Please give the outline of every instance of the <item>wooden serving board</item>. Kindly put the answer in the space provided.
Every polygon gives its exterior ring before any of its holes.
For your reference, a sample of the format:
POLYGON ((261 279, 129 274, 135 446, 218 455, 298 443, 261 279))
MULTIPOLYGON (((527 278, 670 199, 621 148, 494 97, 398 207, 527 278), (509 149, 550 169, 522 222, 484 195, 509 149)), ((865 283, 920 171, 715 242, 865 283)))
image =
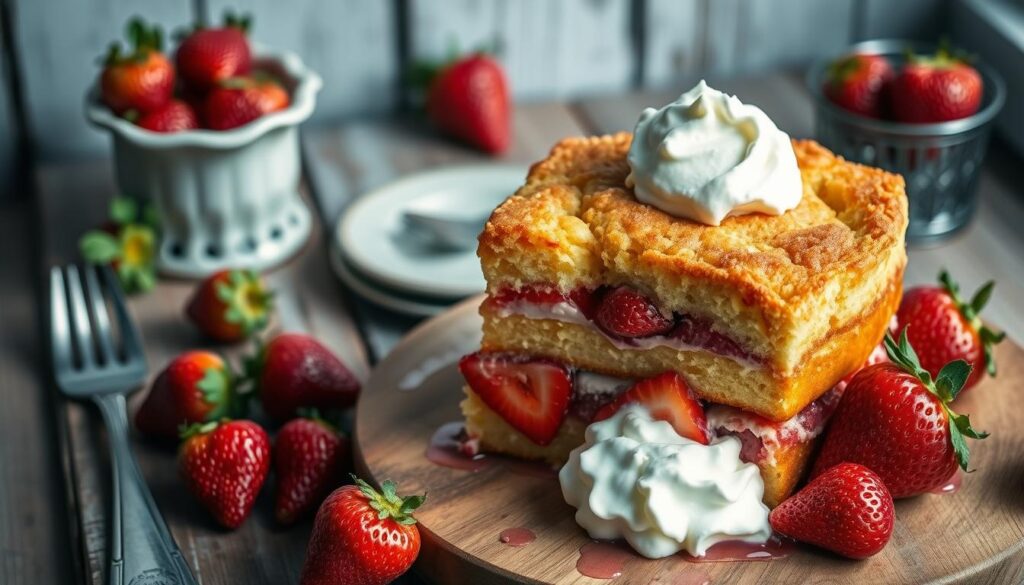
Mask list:
MULTIPOLYGON (((576 571, 580 548, 590 540, 573 519, 574 510, 563 501, 557 479, 514 472, 498 464, 474 473, 437 465, 424 457, 433 433, 443 424, 459 420, 462 381, 455 364, 459 356, 479 347, 480 323, 477 297, 418 327, 374 370, 358 408, 356 422, 357 466, 376 481, 395 479, 403 493, 428 493, 426 504, 416 512, 424 542, 416 569, 432 582, 481 584, 515 582, 571 584, 601 583, 576 571), (512 527, 525 527, 536 533, 536 540, 523 548, 500 543, 499 533, 512 527)), ((970 414, 976 427, 991 432, 990 439, 972 442, 972 465, 978 471, 964 476, 961 490, 953 495, 925 495, 897 502, 897 520, 891 542, 882 552, 867 561, 851 561, 801 545, 789 558, 763 562, 690 563, 677 556, 659 560, 631 557, 614 583, 905 583, 942 582, 1017 583, 1024 579, 1024 410, 1020 402, 1024 380, 1024 350, 1007 339, 996 351, 1001 370, 998 379, 987 379, 957 402, 957 412, 970 414)))

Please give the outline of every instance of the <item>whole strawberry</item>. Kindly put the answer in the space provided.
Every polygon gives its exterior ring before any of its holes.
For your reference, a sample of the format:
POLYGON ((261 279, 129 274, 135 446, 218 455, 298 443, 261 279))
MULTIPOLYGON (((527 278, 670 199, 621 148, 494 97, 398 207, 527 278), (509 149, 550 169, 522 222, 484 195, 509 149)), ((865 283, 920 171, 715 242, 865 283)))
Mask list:
POLYGON ((983 81, 978 72, 964 60, 954 56, 947 48, 942 48, 933 56, 912 55, 909 61, 893 80, 890 94, 892 113, 896 121, 910 123, 933 123, 960 119, 974 114, 980 108, 983 92, 983 81))
POLYGON ((417 557, 420 547, 420 536, 412 512, 424 503, 425 496, 398 497, 394 483, 385 480, 379 493, 363 481, 354 477, 356 485, 342 487, 334 491, 324 502, 317 513, 300 580, 300 585, 384 585, 391 582, 409 569, 417 557))
POLYGON ((797 540, 818 546, 850 558, 859 559, 870 557, 883 549, 890 539, 894 525, 894 501, 882 480, 868 468, 854 463, 841 463, 825 471, 797 493, 783 502, 770 513, 769 520, 773 530, 797 540))
POLYGON ((647 297, 632 289, 625 287, 618 287, 609 292, 602 298, 598 307, 595 319, 598 325, 605 331, 619 337, 628 338, 640 338, 666 333, 673 328, 674 322, 662 315, 656 305, 647 297))
POLYGON ((267 114, 287 108, 290 102, 289 95, 281 85, 269 78, 235 77, 222 81, 208 93, 203 103, 203 120, 207 128, 215 130, 227 130, 245 125, 267 114))
POLYGON ((217 28, 197 28, 182 40, 177 50, 176 57, 177 68, 188 90, 201 93, 207 91, 220 82, 233 77, 247 74, 250 70, 252 58, 247 36, 251 23, 251 18, 247 16, 238 17, 228 12, 225 16, 224 26, 217 28))
POLYGON ((183 440, 178 456, 180 473, 187 487, 208 510, 220 525, 230 529, 239 527, 249 514, 269 471, 271 454, 269 438, 263 428, 253 422, 245 420, 194 424, 182 433, 183 440))
POLYGON ((969 302, 962 299, 959 293, 959 286, 944 269, 939 275, 940 287, 925 286, 912 288, 905 293, 896 315, 900 329, 906 329, 909 341, 917 353, 921 366, 935 378, 944 365, 953 360, 962 359, 972 366, 972 371, 962 390, 966 390, 977 384, 986 372, 993 377, 997 374, 993 352, 994 345, 1002 341, 1006 334, 991 330, 982 323, 979 314, 990 298, 994 287, 994 281, 988 282, 977 291, 969 302))
POLYGON ((162 33, 158 27, 149 27, 140 19, 133 19, 126 30, 132 46, 129 53, 123 54, 119 43, 112 44, 106 56, 100 78, 101 100, 118 115, 137 115, 160 109, 171 100, 175 79, 175 69, 161 51, 162 43, 162 33))
POLYGON ((967 470, 970 454, 965 438, 983 439, 988 434, 972 429, 968 415, 958 415, 949 408, 970 375, 971 367, 960 359, 944 366, 935 379, 922 368, 904 330, 898 345, 887 332, 885 342, 891 363, 881 363, 864 368, 849 383, 833 416, 810 477, 815 477, 841 462, 859 463, 869 468, 881 477, 893 498, 909 497, 941 487, 959 467, 967 470))
POLYGON ((173 99, 162 107, 142 115, 135 122, 137 126, 157 133, 172 133, 200 128, 198 118, 190 105, 181 100, 173 99))
POLYGON ((359 394, 360 386, 359 382, 347 367, 329 350, 312 337, 296 333, 285 333, 275 337, 248 363, 248 370, 256 385, 264 411, 274 420, 283 422, 295 417, 301 408, 314 408, 324 411, 348 408, 354 404, 359 394))
POLYGON ((429 85, 426 104, 428 117, 442 131, 488 153, 499 154, 507 149, 510 143, 510 97, 505 75, 500 65, 492 58, 483 54, 475 54, 449 64, 440 70, 429 85))
POLYGON ((182 425, 215 421, 231 414, 235 404, 232 373, 222 358, 214 353, 206 351, 191 351, 180 355, 171 361, 157 377, 135 417, 135 423, 140 432, 148 436, 168 440, 177 440, 182 425))
POLYGON ((242 340, 266 327, 272 307, 273 293, 266 288, 258 273, 251 270, 233 269, 215 272, 200 283, 187 303, 185 311, 188 318, 204 335, 221 342, 233 342, 242 340))
POLYGON ((349 454, 348 439, 329 423, 313 414, 310 418, 299 418, 291 420, 280 429, 275 440, 273 457, 277 480, 277 490, 274 507, 275 517, 281 524, 291 524, 321 503, 331 490, 342 482, 343 473, 348 466, 349 454))
POLYGON ((894 73, 887 59, 881 55, 863 54, 853 54, 839 59, 829 67, 823 89, 824 93, 832 102, 849 111, 873 118, 883 118, 885 104, 885 94, 894 73))

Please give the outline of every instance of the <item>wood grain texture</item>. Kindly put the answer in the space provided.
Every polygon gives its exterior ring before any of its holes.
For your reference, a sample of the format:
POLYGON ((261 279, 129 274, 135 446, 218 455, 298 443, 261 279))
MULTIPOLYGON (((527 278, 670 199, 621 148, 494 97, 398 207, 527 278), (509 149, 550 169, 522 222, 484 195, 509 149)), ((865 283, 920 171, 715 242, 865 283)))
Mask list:
POLYGON ((643 40, 643 84, 649 88, 665 87, 699 75, 731 75, 756 71, 763 72, 807 63, 822 55, 839 52, 849 44, 858 6, 854 0, 819 1, 815 0, 776 0, 769 2, 754 0, 650 0, 647 4, 645 34, 643 40))
POLYGON ((15 43, 22 76, 21 82, 28 115, 27 124, 40 155, 47 160, 78 157, 104 151, 108 147, 105 135, 87 125, 83 111, 84 96, 99 72, 98 58, 105 52, 110 42, 123 39, 125 22, 134 15, 143 15, 147 20, 158 22, 167 29, 190 23, 189 3, 184 1, 142 0, 97 0, 86 2, 74 0, 12 0, 13 6, 15 43))
MULTIPOLYGON (((0 185, 7 187, 0 190, 0 202, 10 201, 25 194, 24 190, 14 188, 17 180, 22 173, 21 163, 26 159, 20 151, 18 123, 9 81, 13 81, 7 68, 7 63, 0 58, 0 185)), ((0 47, 4 46, 6 33, 0 27, 0 47)))
POLYGON ((33 207, 26 201, 0 203, 0 230, 8 244, 0 246, 0 399, 0 498, 0 583, 7 585, 32 585, 38 583, 70 583, 75 576, 74 563, 69 562, 70 544, 66 500, 60 455, 58 415, 47 376, 45 338, 38 308, 40 273, 31 249, 32 227, 38 224, 33 207))
MULTIPOLYGON (((257 583, 289 583, 297 580, 311 524, 308 520, 290 529, 279 529, 272 517, 271 483, 264 489, 253 514, 242 528, 231 533, 219 528, 183 488, 178 477, 174 450, 139 440, 133 445, 145 478, 185 556, 202 584, 257 583)), ((266 276, 277 292, 276 300, 282 307, 270 330, 298 330, 310 333, 338 354, 360 379, 366 379, 369 367, 363 343, 342 301, 338 284, 330 275, 322 233, 317 224, 313 237, 301 255, 266 276)), ((71 459, 70 480, 77 498, 76 509, 80 531, 79 545, 86 560, 85 573, 91 583, 102 583, 106 560, 105 537, 109 515, 109 473, 104 434, 98 414, 90 405, 60 401, 67 414, 69 433, 65 446, 71 459)), ((43 256, 45 266, 77 259, 77 236, 103 219, 106 202, 113 191, 110 169, 101 163, 44 167, 38 176, 41 194, 43 234, 43 256)), ((162 279, 153 292, 130 298, 129 306, 140 327, 152 379, 172 357, 188 349, 202 347, 218 350, 236 365, 250 347, 210 345, 184 320, 183 307, 194 286, 193 282, 162 279)), ((139 391, 130 400, 130 412, 136 408, 145 394, 139 391)))
MULTIPOLYGON (((403 119, 359 120, 335 129, 315 129, 304 134, 304 149, 311 186, 328 230, 332 231, 345 206, 354 199, 403 175, 444 165, 484 162, 493 159, 470 148, 441 138, 420 119, 407 118, 403 119)), ((500 160, 507 162, 529 163, 542 158, 556 141, 563 137, 584 133, 566 106, 553 104, 532 104, 516 107, 513 120, 513 146, 500 160)), ((373 355, 381 359, 417 320, 383 311, 357 299, 359 317, 373 355)))
POLYGON ((335 121, 358 114, 388 112, 396 103, 399 78, 396 37, 394 33, 395 3, 390 1, 330 0, 306 0, 295 2, 280 2, 272 0, 253 0, 243 3, 226 0, 210 0, 207 5, 211 22, 219 22, 225 9, 243 10, 254 15, 253 41, 275 48, 289 50, 299 55, 310 68, 321 75, 325 83, 317 99, 317 107, 311 120, 315 123, 335 121))
MULTIPOLYGON (((905 281, 907 286, 935 283, 938 272, 945 266, 966 290, 972 291, 989 279, 997 280, 996 291, 985 312, 986 317, 1006 330, 1011 337, 1024 344, 1024 318, 1020 304, 1024 296, 1024 236, 1020 229, 1024 222, 1024 201, 1019 194, 1021 172, 1019 160, 997 141, 991 147, 983 167, 977 195, 979 203, 976 217, 966 229, 951 239, 930 247, 910 246, 905 281)), ((794 75, 773 75, 768 77, 710 80, 713 86, 759 106, 784 130, 794 137, 813 137, 813 109, 801 77, 794 75)), ((632 128, 638 113, 646 106, 659 106, 676 97, 679 93, 641 93, 616 98, 588 101, 579 105, 580 116, 594 133, 605 133, 632 128)))
MULTIPOLYGON (((410 334, 376 370, 370 381, 377 392, 364 397, 357 409, 357 460, 377 482, 390 477, 407 493, 430 493, 426 504, 416 512, 424 542, 417 567, 437 583, 527 583, 595 584, 575 570, 580 548, 590 540, 574 521, 572 508, 564 503, 556 478, 517 473, 499 464, 475 473, 439 466, 424 457, 432 435, 441 424, 459 420, 462 380, 454 363, 441 368, 412 390, 399 390, 404 378, 432 357, 476 349, 480 324, 475 299, 461 305, 410 334), (537 535, 536 541, 519 549, 500 544, 498 535, 504 528, 527 527, 537 535)), ((1024 349, 1007 342, 996 353, 1005 368, 998 379, 987 379, 957 402, 958 412, 969 413, 978 426, 992 432, 992 437, 972 445, 972 465, 978 471, 964 477, 962 489, 954 495, 926 495, 897 502, 893 538, 881 553, 860 563, 801 546, 789 558, 770 562, 692 564, 676 556, 652 561, 633 555, 615 584, 644 584, 656 582, 769 583, 1017 583, 1024 574, 1024 507, 1019 490, 1024 478, 1024 413, 1018 407, 1019 386, 1024 382, 1024 349)))
POLYGON ((630 85, 637 65, 631 30, 631 2, 627 0, 567 0, 556 2, 541 0, 409 0, 409 44, 412 59, 442 60, 447 57, 453 44, 464 51, 497 44, 500 48, 500 60, 505 65, 514 94, 521 98, 551 98, 627 89, 630 85))

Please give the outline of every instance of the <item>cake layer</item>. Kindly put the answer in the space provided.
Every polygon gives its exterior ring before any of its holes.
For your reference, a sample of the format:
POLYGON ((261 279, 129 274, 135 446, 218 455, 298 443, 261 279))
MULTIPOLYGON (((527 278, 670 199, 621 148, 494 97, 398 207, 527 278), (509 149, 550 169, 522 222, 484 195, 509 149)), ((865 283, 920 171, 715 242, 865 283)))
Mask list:
POLYGON ((647 378, 672 369, 679 372, 698 396, 709 402, 733 406, 779 422, 790 419, 831 388, 847 373, 860 366, 881 340, 901 297, 902 279, 901 274, 884 288, 881 297, 860 315, 820 339, 800 360, 800 366, 787 374, 776 370, 772 364, 759 364, 695 347, 683 348, 671 345, 628 347, 617 344, 598 328, 583 322, 553 318, 534 318, 520 314, 508 314, 485 302, 480 309, 484 318, 482 350, 489 352, 515 352, 544 357, 582 369, 622 378, 647 378))
MULTIPOLYGON (((628 132, 611 136, 565 140, 554 148, 548 158, 533 166, 523 187, 495 211, 481 236, 479 251, 490 294, 534 284, 551 285, 566 293, 581 288, 627 285, 650 298, 664 313, 688 315, 705 322, 769 364, 776 383, 761 386, 779 388, 809 369, 841 370, 848 362, 832 368, 822 363, 808 365, 805 360, 849 324, 864 320, 864 313, 883 306, 893 291, 892 283, 900 280, 906 260, 903 243, 907 219, 907 205, 902 178, 880 170, 849 163, 809 140, 793 142, 805 190, 800 206, 780 216, 754 214, 727 218, 718 228, 673 217, 637 201, 623 182, 629 170, 625 157, 631 140, 628 132)), ((793 402, 794 407, 828 388, 804 382, 793 387, 805 394, 793 402)), ((776 418, 792 411, 790 407, 771 407, 776 418)), ((822 371, 833 382, 837 372, 822 371)))

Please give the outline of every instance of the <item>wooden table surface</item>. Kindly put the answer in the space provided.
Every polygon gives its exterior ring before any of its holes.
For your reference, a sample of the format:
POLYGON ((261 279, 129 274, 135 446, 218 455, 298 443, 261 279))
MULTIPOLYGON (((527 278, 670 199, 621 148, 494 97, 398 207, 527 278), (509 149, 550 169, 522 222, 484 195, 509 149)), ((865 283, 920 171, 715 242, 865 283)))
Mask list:
MULTIPOLYGON (((77 236, 101 220, 114 189, 108 160, 83 163, 42 165, 36 172, 36 201, 0 207, 0 228, 5 245, 0 247, 0 481, 0 584, 102 583, 108 487, 105 443, 98 415, 92 408, 57 398, 49 380, 43 275, 51 265, 76 259, 77 236)), ((321 220, 310 243, 297 258, 268 276, 279 292, 280 312, 276 327, 307 331, 323 339, 364 378, 371 364, 381 358, 417 320, 394 315, 354 298, 330 274, 324 241, 348 201, 403 174, 444 165, 489 160, 480 154, 435 136, 418 118, 356 120, 332 129, 309 129, 304 136, 307 191, 321 220)), ((1024 342, 1024 320, 1019 309, 1024 295, 1024 171, 1019 160, 994 143, 984 167, 979 190, 980 204, 974 223, 955 238, 937 247, 911 250, 907 283, 931 282, 941 266, 947 266, 969 290, 991 277, 1000 283, 985 316, 1024 342)), ((250 521, 231 534, 217 528, 182 491, 173 462, 174 454, 139 441, 135 446, 149 484, 186 556, 202 584, 254 583, 283 584, 296 582, 310 525, 309 521, 285 531, 273 525, 269 497, 261 497, 250 521)), ((608 132, 631 127, 642 106, 666 103, 678 93, 636 94, 569 104, 519 104, 514 120, 515 144, 504 160, 526 164, 543 156, 555 141, 567 135, 608 132)), ((181 318, 181 307, 192 283, 164 279, 153 293, 131 299, 131 307, 143 330, 151 372, 155 372, 180 351, 203 344, 181 318)), ((796 74, 732 80, 711 80, 712 84, 760 106, 785 130, 797 137, 811 136, 813 116, 809 98, 796 74)), ((228 348, 227 355, 236 359, 241 348, 228 348)))

